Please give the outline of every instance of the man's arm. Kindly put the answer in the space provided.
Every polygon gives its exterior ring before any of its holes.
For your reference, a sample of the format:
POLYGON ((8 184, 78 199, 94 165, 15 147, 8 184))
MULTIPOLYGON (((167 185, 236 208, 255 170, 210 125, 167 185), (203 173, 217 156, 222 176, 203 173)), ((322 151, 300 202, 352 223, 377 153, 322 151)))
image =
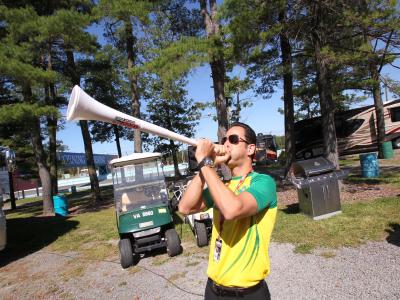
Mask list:
POLYGON ((239 219, 247 216, 256 215, 258 207, 257 202, 253 195, 247 192, 243 192, 239 195, 235 195, 220 179, 214 169, 207 166, 204 166, 201 170, 201 174, 202 174, 208 186, 208 188, 213 199, 214 203, 225 218, 225 219, 230 220, 239 219))
MULTIPOLYGON (((214 169, 208 166, 201 167, 200 173, 203 177, 207 185, 212 198, 213 198, 214 203, 227 220, 231 220, 253 215, 257 213, 258 206, 255 198, 249 192, 244 192, 239 195, 235 195, 221 180, 214 169)), ((214 149, 215 145, 211 141, 204 139, 198 141, 196 152, 196 159, 199 163, 205 157, 210 157, 214 159, 214 162, 218 164, 226 162, 229 158, 231 154, 227 153, 216 157, 214 149)))
POLYGON ((206 207, 202 194, 205 182, 201 175, 197 174, 192 180, 188 186, 179 203, 179 212, 185 215, 201 211, 206 207))

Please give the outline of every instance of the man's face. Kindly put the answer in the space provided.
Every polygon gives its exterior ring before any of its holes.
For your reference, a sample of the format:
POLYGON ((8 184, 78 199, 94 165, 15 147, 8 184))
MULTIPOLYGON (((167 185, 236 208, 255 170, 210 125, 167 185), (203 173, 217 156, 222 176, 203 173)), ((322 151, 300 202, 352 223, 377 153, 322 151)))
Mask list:
POLYGON ((245 131, 242 127, 234 126, 228 130, 225 136, 227 138, 225 143, 224 143, 226 151, 231 156, 227 162, 228 167, 234 167, 239 165, 243 163, 244 161, 248 159, 248 156, 254 153, 255 148, 255 144, 248 144, 245 135, 245 131), (233 135, 237 135, 237 137, 231 138, 232 142, 229 137, 233 135))

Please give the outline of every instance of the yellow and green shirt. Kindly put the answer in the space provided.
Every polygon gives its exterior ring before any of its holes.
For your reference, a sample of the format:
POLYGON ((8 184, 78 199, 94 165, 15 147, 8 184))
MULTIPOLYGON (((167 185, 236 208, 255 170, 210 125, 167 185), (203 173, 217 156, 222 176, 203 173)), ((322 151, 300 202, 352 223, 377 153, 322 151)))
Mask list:
POLYGON ((227 184, 229 188, 237 195, 245 191, 251 193, 256 200, 258 206, 257 213, 252 216, 246 217, 236 220, 223 220, 222 232, 220 232, 220 212, 214 205, 212 198, 208 189, 203 190, 203 197, 205 200, 207 208, 213 207, 213 226, 210 247, 209 261, 207 274, 215 283, 225 286, 248 287, 255 285, 269 274, 270 268, 268 249, 272 231, 275 223, 277 211, 277 198, 275 181, 268 175, 251 172, 244 180, 237 191, 237 187, 243 177, 233 177, 227 184), (216 241, 219 237, 222 241, 220 256, 219 261, 214 260, 214 254, 216 241))

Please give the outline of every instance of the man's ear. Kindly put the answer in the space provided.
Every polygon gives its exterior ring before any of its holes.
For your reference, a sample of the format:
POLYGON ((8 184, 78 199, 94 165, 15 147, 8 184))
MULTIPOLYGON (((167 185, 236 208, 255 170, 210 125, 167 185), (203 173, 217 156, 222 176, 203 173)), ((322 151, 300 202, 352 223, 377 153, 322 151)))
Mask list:
POLYGON ((247 148, 247 154, 248 156, 252 156, 254 154, 256 149, 256 145, 254 144, 249 144, 247 148))

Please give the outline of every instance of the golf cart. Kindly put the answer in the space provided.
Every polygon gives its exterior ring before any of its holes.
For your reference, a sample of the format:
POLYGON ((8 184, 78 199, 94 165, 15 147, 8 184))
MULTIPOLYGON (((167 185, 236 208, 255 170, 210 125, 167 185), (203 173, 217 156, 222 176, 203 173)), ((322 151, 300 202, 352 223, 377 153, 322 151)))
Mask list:
POLYGON ((208 245, 209 239, 211 235, 212 227, 213 209, 211 208, 207 210, 208 211, 193 214, 186 216, 185 220, 190 226, 195 236, 197 245, 199 247, 203 247, 208 245))
MULTIPOLYGON (((197 245, 200 247, 208 246, 209 238, 211 236, 213 211, 211 208, 206 211, 185 216, 185 223, 189 224, 195 236, 197 245)), ((188 181, 186 185, 182 182, 176 182, 172 189, 173 195, 172 202, 174 207, 177 207, 179 202, 181 199, 190 181, 188 181)))
POLYGON ((137 262, 140 254, 154 249, 166 247, 168 255, 172 257, 182 252, 181 241, 174 227, 172 215, 172 210, 166 189, 166 185, 161 163, 161 153, 135 153, 131 155, 111 160, 110 164, 112 168, 114 193, 117 225, 120 238, 119 244, 120 260, 122 268, 127 268, 137 262))

